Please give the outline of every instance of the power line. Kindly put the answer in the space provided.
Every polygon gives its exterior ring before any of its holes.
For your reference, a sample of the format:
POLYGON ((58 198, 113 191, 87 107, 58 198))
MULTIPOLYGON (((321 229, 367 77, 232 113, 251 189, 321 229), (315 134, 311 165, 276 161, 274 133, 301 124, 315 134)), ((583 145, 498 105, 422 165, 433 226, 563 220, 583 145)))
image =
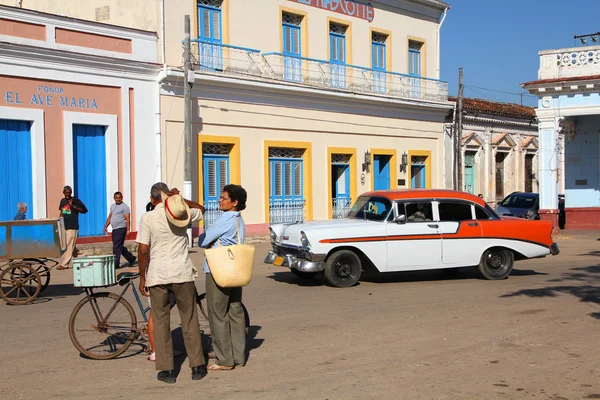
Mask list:
POLYGON ((538 97, 533 95, 528 94, 525 92, 517 93, 519 92, 511 92, 498 90, 486 88, 481 87, 472 85, 465 85, 464 84, 465 88, 473 88, 488 91, 506 94, 508 94, 520 96, 524 96, 536 98, 538 97))

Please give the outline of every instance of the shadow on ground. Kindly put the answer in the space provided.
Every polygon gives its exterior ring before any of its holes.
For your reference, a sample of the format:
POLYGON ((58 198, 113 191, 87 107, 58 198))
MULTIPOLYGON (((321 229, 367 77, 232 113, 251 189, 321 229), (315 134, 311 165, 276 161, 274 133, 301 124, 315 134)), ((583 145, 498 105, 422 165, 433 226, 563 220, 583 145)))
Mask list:
MULTIPOLYGON (((569 269, 569 272, 562 273, 559 278, 548 280, 551 283, 563 283, 563 285, 557 285, 540 288, 530 289, 525 289, 503 295, 503 298, 521 296, 525 296, 535 298, 552 297, 556 297, 562 294, 568 294, 578 298, 580 302, 591 303, 600 306, 600 265, 592 266, 569 269)), ((600 311, 588 314, 593 318, 600 320, 600 311)))
MULTIPOLYGON (((455 268, 435 270, 399 272, 382 273, 374 272, 363 272, 360 281, 372 283, 415 282, 438 281, 464 280, 471 279, 483 279, 475 267, 468 267, 466 268, 455 268)), ((300 286, 321 286, 326 285, 325 279, 322 275, 318 275, 312 278, 302 278, 296 277, 292 272, 275 272, 267 278, 280 282, 300 286)), ((547 273, 539 272, 532 270, 525 270, 513 269, 510 276, 548 275, 547 273)))

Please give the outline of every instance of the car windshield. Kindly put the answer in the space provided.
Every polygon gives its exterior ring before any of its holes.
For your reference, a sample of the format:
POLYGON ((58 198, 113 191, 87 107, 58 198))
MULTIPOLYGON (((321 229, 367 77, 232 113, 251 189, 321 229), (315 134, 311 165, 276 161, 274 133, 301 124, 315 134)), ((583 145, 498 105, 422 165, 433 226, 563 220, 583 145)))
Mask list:
POLYGON ((532 194, 512 194, 506 197, 502 202, 501 206, 505 207, 516 208, 520 208, 527 209, 532 208, 535 204, 538 195, 532 194))
POLYGON ((392 203, 386 198, 378 197, 360 196, 348 214, 346 218, 362 219, 372 221, 384 221, 388 216, 392 207, 392 203))

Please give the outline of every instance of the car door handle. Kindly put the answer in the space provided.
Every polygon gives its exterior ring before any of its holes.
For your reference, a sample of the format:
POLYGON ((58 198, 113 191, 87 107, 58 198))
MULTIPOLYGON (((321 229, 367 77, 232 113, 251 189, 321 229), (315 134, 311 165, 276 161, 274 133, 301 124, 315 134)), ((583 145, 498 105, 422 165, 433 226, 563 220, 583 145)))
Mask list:
POLYGON ((476 222, 470 222, 472 223, 468 223, 468 226, 474 227, 478 226, 478 223, 476 222))
POLYGON ((439 229, 439 225, 437 224, 428 224, 428 227, 437 229, 438 227, 439 229))

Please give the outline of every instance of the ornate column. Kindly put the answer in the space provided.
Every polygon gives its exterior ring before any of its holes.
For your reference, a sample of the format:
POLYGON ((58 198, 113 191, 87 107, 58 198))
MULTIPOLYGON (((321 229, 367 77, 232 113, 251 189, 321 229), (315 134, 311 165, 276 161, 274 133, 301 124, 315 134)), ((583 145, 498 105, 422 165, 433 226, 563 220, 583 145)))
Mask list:
POLYGON ((547 118, 543 118, 539 117, 539 133, 538 137, 539 143, 539 153, 538 169, 539 191, 540 196, 539 203, 539 211, 540 219, 552 221, 553 226, 552 233, 559 233, 558 214, 558 144, 557 119, 553 117, 547 118))

